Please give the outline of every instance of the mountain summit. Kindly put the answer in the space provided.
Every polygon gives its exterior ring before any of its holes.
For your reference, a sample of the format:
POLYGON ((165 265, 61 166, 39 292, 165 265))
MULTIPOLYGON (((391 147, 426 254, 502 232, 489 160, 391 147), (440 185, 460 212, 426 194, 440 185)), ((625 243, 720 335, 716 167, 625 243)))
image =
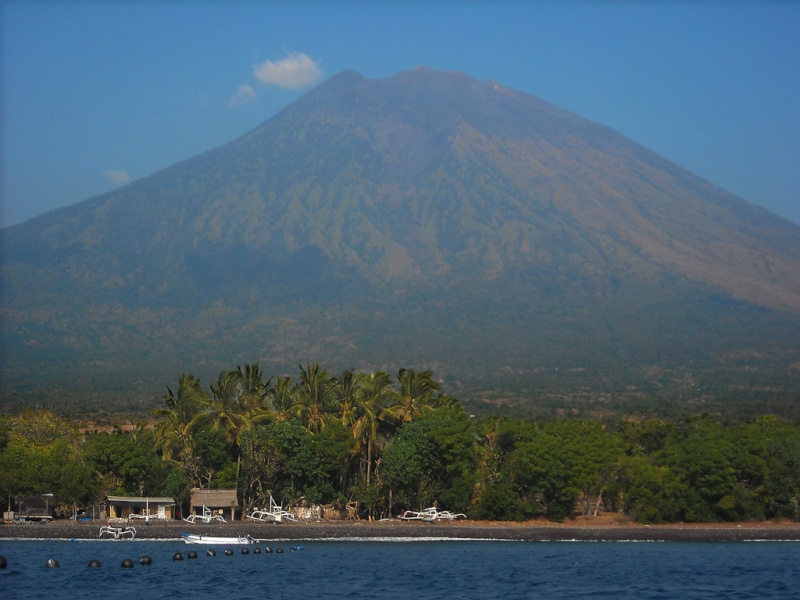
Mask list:
POLYGON ((464 398, 507 398, 521 406, 541 398, 608 403, 615 396, 720 402, 727 396, 754 398, 758 390, 777 402, 796 401, 800 384, 800 228, 715 187, 617 133, 528 95, 457 73, 418 68, 376 81, 349 70, 330 79, 243 137, 112 192, 3 230, 3 375, 8 399, 57 387, 78 396, 82 388, 145 397, 185 370, 208 376, 246 361, 283 372, 306 360, 316 360, 332 369, 395 370, 401 366, 429 367, 452 386, 450 393, 464 398))

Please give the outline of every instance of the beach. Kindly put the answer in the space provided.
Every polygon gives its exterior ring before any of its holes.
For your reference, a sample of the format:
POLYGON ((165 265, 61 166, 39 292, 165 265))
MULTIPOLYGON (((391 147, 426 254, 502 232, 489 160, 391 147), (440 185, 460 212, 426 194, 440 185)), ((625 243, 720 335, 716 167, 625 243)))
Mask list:
MULTIPOLYGON (((182 532, 214 536, 249 535, 258 540, 397 539, 452 539, 534 541, 699 541, 716 542, 800 540, 800 523, 784 522, 769 522, 643 525, 619 516, 604 517, 582 517, 559 523, 540 520, 519 523, 460 520, 429 523, 403 521, 396 519, 380 521, 322 521, 276 524, 241 521, 213 524, 192 524, 180 521, 153 521, 149 524, 139 521, 130 524, 136 529, 136 539, 166 540, 179 538, 182 532)), ((97 539, 100 527, 107 521, 79 522, 68 520, 57 520, 47 523, 7 523, 0 525, 0 539, 97 539)), ((111 524, 122 528, 126 524, 111 524)))

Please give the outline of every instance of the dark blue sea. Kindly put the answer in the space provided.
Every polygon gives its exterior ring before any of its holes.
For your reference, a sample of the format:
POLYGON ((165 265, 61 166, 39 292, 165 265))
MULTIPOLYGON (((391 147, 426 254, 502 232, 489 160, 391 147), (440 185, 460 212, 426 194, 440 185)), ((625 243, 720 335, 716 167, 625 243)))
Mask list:
POLYGON ((242 554, 240 547, 231 547, 233 555, 225 556, 223 547, 216 547, 217 556, 206 556, 206 546, 189 546, 177 541, 0 541, 0 554, 7 559, 8 568, 0 570, 0 598, 158 598, 185 597, 194 599, 303 598, 615 598, 647 599, 742 598, 800 598, 800 542, 691 543, 687 542, 535 542, 481 541, 291 541, 270 543, 272 552, 242 554), (121 564, 126 557, 134 560, 133 569, 122 569, 121 564), (142 554, 153 558, 150 567, 139 564, 142 554), (57 559, 61 568, 46 568, 47 559, 57 559), (94 558, 102 563, 100 569, 86 566, 94 558), (186 559, 189 550, 196 550, 198 559, 186 559), (184 561, 172 560, 177 551, 184 555, 184 561))

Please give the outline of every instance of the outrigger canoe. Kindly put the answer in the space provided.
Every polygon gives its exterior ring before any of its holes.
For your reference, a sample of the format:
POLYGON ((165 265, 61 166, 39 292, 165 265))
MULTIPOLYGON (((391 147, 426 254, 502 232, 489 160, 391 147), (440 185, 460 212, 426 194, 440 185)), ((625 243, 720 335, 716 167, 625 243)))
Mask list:
POLYGON ((188 544, 221 545, 241 545, 254 544, 262 541, 255 539, 249 535, 233 537, 212 536, 186 533, 180 533, 181 537, 184 542, 188 544))

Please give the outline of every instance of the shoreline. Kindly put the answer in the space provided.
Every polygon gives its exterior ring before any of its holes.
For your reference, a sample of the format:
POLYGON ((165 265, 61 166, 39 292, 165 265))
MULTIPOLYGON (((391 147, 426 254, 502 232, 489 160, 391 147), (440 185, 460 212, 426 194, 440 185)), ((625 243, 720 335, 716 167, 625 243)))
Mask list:
MULTIPOLYGON (((781 523, 766 522, 644 525, 620 518, 588 517, 557 523, 545 521, 511 522, 497 522, 461 520, 432 523, 406 522, 395 519, 375 522, 361 521, 328 521, 276 524, 257 523, 245 521, 221 524, 192 524, 180 521, 144 523, 135 521, 136 540, 179 540, 181 532, 215 536, 249 535, 258 540, 389 540, 393 539, 531 541, 545 542, 556 541, 639 541, 644 542, 677 541, 710 542, 777 541, 800 541, 800 523, 785 522, 781 523)), ((79 522, 57 520, 49 523, 0 524, 0 541, 30 539, 97 540, 100 527, 107 521, 79 522)))

